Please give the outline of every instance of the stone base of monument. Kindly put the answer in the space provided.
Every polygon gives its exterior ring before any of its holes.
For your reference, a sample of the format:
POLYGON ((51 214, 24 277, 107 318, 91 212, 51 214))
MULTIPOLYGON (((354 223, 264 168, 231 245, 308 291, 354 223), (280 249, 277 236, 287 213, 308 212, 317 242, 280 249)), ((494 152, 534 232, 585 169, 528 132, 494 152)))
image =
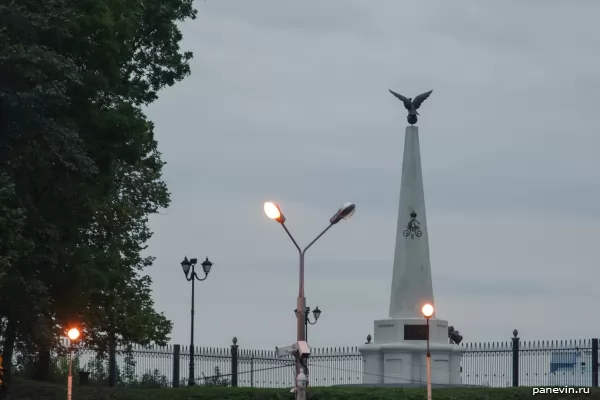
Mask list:
MULTIPOLYGON (((390 318, 375 321, 374 342, 358 347, 363 357, 363 384, 369 385, 378 384, 391 384, 407 386, 419 386, 427 381, 426 360, 426 320, 422 318, 390 318)), ((460 362, 464 350, 457 345, 448 343, 448 322, 436 318, 430 320, 430 339, 431 369, 432 384, 439 385, 461 385, 460 368, 460 362)))

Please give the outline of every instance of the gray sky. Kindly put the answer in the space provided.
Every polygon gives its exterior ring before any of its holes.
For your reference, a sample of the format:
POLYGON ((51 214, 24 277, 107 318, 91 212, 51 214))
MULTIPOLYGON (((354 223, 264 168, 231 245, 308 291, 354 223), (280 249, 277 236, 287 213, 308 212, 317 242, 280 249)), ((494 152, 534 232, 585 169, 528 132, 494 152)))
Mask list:
POLYGON ((507 341, 516 327, 524 340, 586 338, 599 336, 598 304, 600 204, 599 170, 600 38, 598 1, 391 1, 307 0, 301 2, 212 0, 196 2, 200 18, 183 25, 183 48, 195 52, 191 77, 165 92, 147 113, 156 124, 157 135, 167 166, 164 173, 173 197, 171 207, 151 221, 155 234, 148 251, 157 257, 152 273, 157 307, 175 322, 172 343, 189 343, 190 284, 185 281, 179 263, 184 256, 207 257, 215 264, 208 280, 196 286, 196 344, 208 346, 228 346, 235 335, 242 347, 267 349, 294 342, 297 287, 297 253, 281 227, 263 215, 263 201, 278 200, 288 219, 288 226, 302 245, 312 240, 344 201, 357 203, 356 216, 337 225, 306 254, 306 304, 323 309, 321 320, 308 332, 311 346, 360 345, 373 330, 373 320, 387 317, 391 280, 406 112, 387 88, 411 97, 432 88, 434 93, 423 106, 419 123, 437 315, 459 329, 467 341, 507 341))

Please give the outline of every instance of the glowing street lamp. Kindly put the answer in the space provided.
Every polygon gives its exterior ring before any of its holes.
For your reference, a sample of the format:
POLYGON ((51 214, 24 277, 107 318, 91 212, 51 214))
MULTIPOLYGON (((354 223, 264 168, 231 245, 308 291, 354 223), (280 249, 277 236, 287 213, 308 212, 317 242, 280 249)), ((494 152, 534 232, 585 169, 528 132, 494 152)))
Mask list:
POLYGON ((268 218, 275 220, 281 224, 285 223, 285 217, 276 203, 272 202, 265 202, 264 205, 264 211, 268 218))
POLYGON ((425 304, 422 308, 422 312, 425 318, 428 320, 431 318, 434 312, 434 309, 432 305, 430 304, 425 304))
MULTIPOLYGON (((277 203, 270 201, 264 203, 264 210, 267 217, 280 223, 299 252, 299 289, 296 312, 297 318, 297 342, 306 341, 306 318, 307 314, 306 307, 306 300, 304 296, 304 257, 307 250, 334 225, 344 219, 348 219, 354 214, 356 207, 354 203, 345 203, 338 210, 329 220, 329 225, 311 242, 303 249, 301 249, 285 224, 286 219, 277 203)), ((296 399, 300 400, 305 398, 305 394, 304 387, 300 387, 297 379, 296 388, 296 399)), ((301 359, 296 359, 296 376, 299 376, 302 371, 301 359)))
POLYGON ((79 329, 75 328, 68 329, 67 335, 70 341, 69 354, 68 377, 67 399, 70 400, 72 399, 72 370, 73 352, 72 350, 73 346, 73 342, 80 338, 80 333, 79 329))
POLYGON ((427 400, 432 400, 431 383, 431 365, 430 342, 430 330, 429 321, 434 313, 434 308, 432 305, 427 303, 422 307, 422 311, 423 315, 426 319, 427 323, 427 334, 426 338, 427 350, 426 357, 427 379, 427 400))
POLYGON ((80 332, 77 328, 73 328, 69 330, 67 334, 68 338, 72 341, 76 341, 79 337, 80 336, 80 332))

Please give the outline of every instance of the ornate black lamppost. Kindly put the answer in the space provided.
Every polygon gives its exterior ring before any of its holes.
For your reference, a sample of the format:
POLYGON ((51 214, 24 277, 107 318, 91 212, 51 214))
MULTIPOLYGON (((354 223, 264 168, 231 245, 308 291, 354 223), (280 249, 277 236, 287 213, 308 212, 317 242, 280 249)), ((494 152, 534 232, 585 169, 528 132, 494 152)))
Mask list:
POLYGON ((213 264, 207 258, 201 265, 205 275, 202 279, 195 273, 195 267, 197 263, 197 259, 193 258, 189 260, 186 256, 181 263, 181 265, 187 281, 191 281, 192 283, 191 317, 191 328, 190 345, 189 358, 190 356, 188 385, 192 387, 195 383, 194 372, 195 368, 194 359, 194 306, 195 284, 195 280, 202 281, 206 280, 213 264))
MULTIPOLYGON (((310 307, 306 307, 305 310, 305 340, 308 341, 308 325, 315 325, 317 322, 321 314, 321 310, 317 307, 313 310, 314 322, 310 320, 310 307)), ((298 311, 296 308, 294 311, 296 316, 298 316, 298 311)))

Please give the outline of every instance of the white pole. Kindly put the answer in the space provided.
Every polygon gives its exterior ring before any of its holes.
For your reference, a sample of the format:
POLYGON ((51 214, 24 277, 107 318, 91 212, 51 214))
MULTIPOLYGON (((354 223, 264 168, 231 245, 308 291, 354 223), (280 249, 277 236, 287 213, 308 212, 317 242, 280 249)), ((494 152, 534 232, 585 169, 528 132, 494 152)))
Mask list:
POLYGON ((308 384, 308 379, 304 372, 302 372, 297 376, 296 391, 296 400, 307 400, 307 396, 306 387, 308 384))
POLYGON ((68 375, 68 381, 67 396, 67 400, 72 400, 72 351, 73 350, 69 349, 69 356, 68 375))
MULTIPOLYGON (((304 252, 300 252, 299 265, 299 292, 297 300, 297 343, 306 340, 305 336, 306 330, 305 322, 306 314, 306 299, 304 293, 304 252)), ((306 395, 305 388, 301 386, 299 382, 300 374, 304 372, 300 360, 300 354, 298 354, 296 360, 296 400, 306 400, 306 395)))
POLYGON ((427 318, 427 353, 426 357, 427 379, 427 400, 432 400, 431 378, 431 358, 429 342, 429 318, 427 318))
POLYGON ((427 400, 432 400, 431 378, 431 358, 429 354, 427 357, 427 400))
POLYGON ((303 387, 301 387, 297 386, 296 399, 299 400, 307 400, 306 393, 306 389, 303 387))

